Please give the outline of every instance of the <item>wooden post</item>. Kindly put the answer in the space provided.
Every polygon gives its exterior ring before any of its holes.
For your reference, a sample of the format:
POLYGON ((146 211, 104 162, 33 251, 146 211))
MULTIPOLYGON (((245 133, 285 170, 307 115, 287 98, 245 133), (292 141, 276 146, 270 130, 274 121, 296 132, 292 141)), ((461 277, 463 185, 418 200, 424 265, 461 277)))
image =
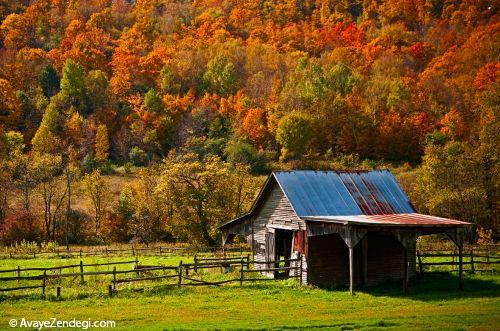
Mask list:
POLYGON ((159 255, 163 254, 162 253, 162 248, 163 247, 159 246, 159 255))
POLYGON ((105 249, 105 255, 108 256, 108 250, 106 246, 105 249))
POLYGON ((246 266, 247 270, 249 270, 250 262, 250 254, 247 254, 247 261, 246 266))
POLYGON ((303 262, 302 255, 303 254, 299 253, 300 264, 299 265, 299 281, 302 286, 303 279, 302 281, 303 269, 303 262))
POLYGON ((197 273, 197 262, 198 264, 197 259, 197 254, 195 254, 194 259, 194 272, 197 273))
POLYGON ((471 248, 470 253, 470 258, 471 270, 470 270, 473 275, 475 272, 474 261, 473 248, 471 248))
POLYGON ((46 270, 44 270, 42 282, 42 295, 45 296, 46 282, 46 270))
POLYGON ((462 290, 463 290, 463 284, 462 275, 463 271, 462 256, 462 252, 463 246, 459 244, 458 249, 459 257, 458 255, 459 261, 459 289, 462 290))
POLYGON ((407 293, 408 285, 408 257, 407 248, 405 247, 404 246, 403 251, 404 256, 403 259, 404 263, 403 268, 403 289, 404 293, 407 293))
POLYGON ((135 249, 134 245, 133 247, 132 245, 132 255, 135 256, 136 256, 135 249))
POLYGON ((17 276, 20 277, 21 275, 21 271, 20 266, 17 266, 17 276))
POLYGON ((33 252, 33 256, 36 260, 36 252, 33 252))
POLYGON ((179 289, 181 287, 182 279, 182 264, 183 266, 182 259, 179 264, 178 271, 178 285, 179 289))
POLYGON ((354 276, 354 265, 353 256, 354 254, 353 249, 354 249, 350 244, 349 246, 349 277, 350 275, 349 282, 349 286, 350 294, 353 295, 354 276))
POLYGON ((185 265, 185 275, 188 276, 189 274, 189 265, 185 265))
POLYGON ((240 286, 244 285, 243 284, 243 270, 244 262, 242 257, 241 259, 240 274, 240 286))
POLYGON ((110 283, 108 286, 108 291, 109 297, 112 297, 113 295, 113 287, 110 283))
POLYGON ((81 281, 81 283, 84 283, 84 273, 83 262, 84 261, 80 260, 80 271, 81 277, 80 275, 81 281))
POLYGON ((417 249, 417 255, 419 267, 419 273, 422 278, 424 274, 423 271, 423 267, 420 253, 417 249))
POLYGON ((58 286, 56 289, 56 297, 59 298, 60 298, 61 294, 61 287, 58 286))
POLYGON ((113 269, 113 289, 116 289, 116 266, 114 266, 113 269))
POLYGON ((79 256, 80 254, 80 258, 82 258, 82 249, 80 249, 79 256))

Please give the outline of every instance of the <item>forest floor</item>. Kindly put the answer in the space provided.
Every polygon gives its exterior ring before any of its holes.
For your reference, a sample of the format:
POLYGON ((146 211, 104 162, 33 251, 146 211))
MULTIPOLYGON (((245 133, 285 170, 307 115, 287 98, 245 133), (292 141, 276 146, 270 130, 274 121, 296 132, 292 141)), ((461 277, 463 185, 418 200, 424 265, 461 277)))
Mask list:
MULTIPOLYGON (((115 320, 117 330, 210 329, 317 329, 325 330, 374 329, 451 329, 498 330, 500 326, 500 278, 497 273, 465 274, 463 291, 458 290, 456 273, 444 272, 429 272, 422 278, 416 278, 412 283, 407 294, 403 294, 400 282, 385 284, 374 288, 360 289, 352 296, 344 289, 321 289, 310 286, 299 285, 296 280, 287 280, 258 283, 232 283, 218 287, 206 286, 177 288, 172 281, 120 284, 115 295, 111 299, 107 293, 109 275, 100 280, 100 276, 88 277, 84 285, 68 280, 61 283, 48 283, 47 297, 43 298, 38 289, 0 295, 0 329, 11 329, 8 324, 11 319, 46 320, 53 318, 60 320, 115 320), (62 287, 62 297, 55 298, 55 285, 62 287)), ((75 263, 80 259, 5 259, 0 261, 0 269, 23 267, 65 265, 75 263)), ((188 261, 186 257, 175 256, 163 257, 139 257, 140 264, 147 265, 151 264, 176 265, 181 259, 188 261)), ((89 257, 83 259, 85 263, 107 262, 119 260, 128 261, 130 257, 89 257)), ((130 269, 132 265, 121 265, 118 269, 130 269)))

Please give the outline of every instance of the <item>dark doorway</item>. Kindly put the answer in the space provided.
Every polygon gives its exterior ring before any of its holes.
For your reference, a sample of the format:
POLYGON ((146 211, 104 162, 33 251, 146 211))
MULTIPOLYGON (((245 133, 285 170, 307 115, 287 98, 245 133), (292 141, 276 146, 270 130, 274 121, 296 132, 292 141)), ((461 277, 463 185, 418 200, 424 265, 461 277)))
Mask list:
MULTIPOLYGON (((291 258, 292 246, 293 231, 280 229, 275 229, 275 261, 285 260, 289 260, 291 258)), ((284 278, 288 277, 288 271, 281 271, 283 272, 276 271, 274 274, 275 278, 284 278)), ((277 262, 274 267, 290 267, 290 261, 286 261, 284 262, 277 262)))

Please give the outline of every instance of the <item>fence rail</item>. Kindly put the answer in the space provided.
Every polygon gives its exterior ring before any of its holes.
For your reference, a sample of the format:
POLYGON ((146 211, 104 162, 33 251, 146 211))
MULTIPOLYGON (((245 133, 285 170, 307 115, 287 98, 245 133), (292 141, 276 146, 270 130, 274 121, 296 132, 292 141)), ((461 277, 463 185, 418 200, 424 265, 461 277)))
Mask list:
MULTIPOLYGON (((498 250, 471 247, 470 249, 462 253, 462 263, 460 263, 457 250, 431 250, 421 251, 417 250, 417 263, 420 274, 423 275, 424 267, 439 266, 447 266, 454 267, 462 265, 465 266, 469 266, 469 269, 463 269, 463 271, 474 273, 475 272, 490 271, 495 271, 496 265, 500 264, 500 250, 498 250), (437 259, 444 258, 451 258, 451 260, 425 262, 427 258, 437 259), (477 269, 476 266, 481 266, 491 267, 490 268, 477 269)), ((450 271, 459 271, 459 269, 453 269, 450 271)))
MULTIPOLYGON (((268 280, 272 280, 269 278, 249 278, 244 275, 248 273, 251 274, 256 272, 299 271, 299 275, 289 275, 290 278, 299 277, 302 273, 302 265, 296 266, 280 267, 261 269, 251 269, 250 266, 255 264, 259 265, 260 261, 251 261, 249 255, 238 258, 233 257, 224 259, 214 258, 205 259, 203 258, 195 258, 195 263, 184 263, 181 261, 178 266, 139 266, 139 260, 88 264, 76 264, 56 267, 40 268, 20 268, 0 271, 4 273, 11 272, 36 271, 43 271, 43 274, 28 276, 0 277, 0 282, 21 281, 42 281, 41 285, 35 285, 1 288, 0 292, 41 288, 44 295, 47 285, 47 280, 71 277, 76 278, 80 277, 83 284, 85 277, 92 276, 111 276, 109 291, 109 295, 113 295, 118 284, 146 281, 153 281, 165 279, 177 279, 177 282, 168 285, 187 286, 199 286, 204 285, 217 286, 233 282, 239 282, 241 286, 245 282, 250 282, 268 280), (225 280, 213 281, 199 279, 189 276, 189 271, 193 271, 197 273, 199 269, 208 268, 226 268, 234 266, 239 266, 239 277, 225 280), (113 271, 89 271, 85 272, 83 268, 90 266, 109 266, 114 264, 113 271), (48 274, 47 271, 59 270, 79 267, 81 272, 48 274), (116 265, 130 264, 133 263, 134 268, 130 270, 116 270, 116 265), (164 272, 174 271, 174 273, 158 275, 150 275, 147 273, 162 271, 164 272), (118 278, 119 275, 125 275, 131 273, 135 273, 137 277, 118 278)), ((287 263, 300 261, 298 259, 287 259, 289 260, 269 261, 265 264, 279 265, 279 263, 287 263)), ((59 286, 57 290, 58 297, 61 290, 59 286)))
POLYGON ((22 258, 22 259, 52 256, 57 257, 61 256, 70 257, 101 256, 118 255, 130 255, 134 256, 139 255, 154 255, 152 256, 163 255, 173 253, 177 255, 192 255, 198 253, 219 253, 223 255, 233 253, 244 253, 245 249, 242 247, 186 247, 164 246, 140 247, 130 246, 132 247, 122 249, 114 248, 90 249, 58 249, 51 251, 47 251, 37 250, 19 253, 7 252, 0 252, 0 258, 9 258, 13 259, 18 258, 22 258))

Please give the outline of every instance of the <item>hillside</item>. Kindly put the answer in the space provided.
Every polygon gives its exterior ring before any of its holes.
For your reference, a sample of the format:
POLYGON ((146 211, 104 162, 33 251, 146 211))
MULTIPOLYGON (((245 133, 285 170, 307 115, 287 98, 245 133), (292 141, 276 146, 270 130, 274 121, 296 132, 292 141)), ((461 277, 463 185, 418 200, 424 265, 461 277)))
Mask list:
MULTIPOLYGON (((242 213, 251 201, 261 177, 273 169, 319 169, 397 167, 402 174, 400 178, 419 211, 469 221, 498 232, 499 160, 499 16, 494 1, 412 0, 399 1, 297 0, 264 1, 112 0, 61 1, 57 0, 17 0, 0 2, 0 223, 6 242, 14 240, 7 235, 23 229, 30 239, 61 240, 63 224, 80 208, 66 203, 66 189, 47 191, 56 182, 63 189, 71 167, 76 183, 92 172, 112 173, 117 166, 155 168, 129 188, 108 210, 87 206, 82 219, 94 219, 96 230, 103 221, 121 229, 127 217, 134 219, 136 235, 143 217, 163 231, 147 230, 148 236, 208 242, 215 240, 215 223, 242 213), (177 176, 187 169, 196 174, 218 170, 216 177, 232 180, 211 189, 214 209, 200 224, 211 224, 192 239, 182 228, 187 226, 176 214, 196 215, 194 202, 182 194, 169 196, 177 176), (146 199, 160 193, 167 210, 146 199), (128 206, 127 198, 148 202, 150 207, 128 206), (40 235, 30 232, 37 223, 43 224, 40 235)), ((113 188, 115 198, 121 194, 122 186, 113 188)))

